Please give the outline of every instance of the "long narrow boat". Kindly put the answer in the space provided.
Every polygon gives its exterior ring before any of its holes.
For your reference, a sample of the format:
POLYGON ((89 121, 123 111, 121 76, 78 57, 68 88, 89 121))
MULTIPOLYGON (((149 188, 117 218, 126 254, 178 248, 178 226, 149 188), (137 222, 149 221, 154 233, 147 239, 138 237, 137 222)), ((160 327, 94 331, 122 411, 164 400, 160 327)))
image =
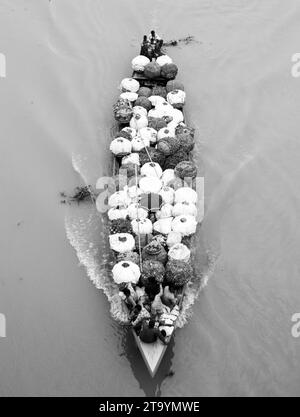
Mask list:
MULTIPOLYGON (((146 343, 142 342, 137 334, 133 328, 132 330, 133 336, 144 361, 151 376, 154 377, 157 371, 167 349, 168 345, 163 344, 159 339, 153 343, 146 343)), ((141 73, 133 71, 131 78, 139 82, 141 87, 147 87, 151 88, 159 86, 165 87, 168 80, 164 78, 160 77, 155 79, 151 79, 147 78, 141 73)), ((113 175, 116 176, 119 174, 120 162, 120 158, 113 157, 113 175)), ((114 137, 116 132, 129 125, 117 124, 112 131, 112 138, 114 137)), ((181 311, 183 300, 185 295, 186 285, 182 289, 182 296, 178 305, 179 311, 181 311)), ((170 340, 172 336, 173 337, 176 326, 176 322, 175 321, 172 332, 168 337, 170 340)), ((184 118, 184 124, 187 124, 186 115, 183 108, 181 108, 184 118)), ((190 153, 189 158, 192 162, 192 154, 190 153)))

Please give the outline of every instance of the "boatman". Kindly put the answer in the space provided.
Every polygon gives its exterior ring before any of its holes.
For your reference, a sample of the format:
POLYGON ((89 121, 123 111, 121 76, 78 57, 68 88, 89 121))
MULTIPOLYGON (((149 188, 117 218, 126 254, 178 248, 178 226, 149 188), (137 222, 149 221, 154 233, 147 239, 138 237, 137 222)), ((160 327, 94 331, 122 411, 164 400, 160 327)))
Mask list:
POLYGON ((150 42, 147 37, 147 35, 144 35, 143 40, 141 45, 141 49, 140 54, 141 55, 148 57, 151 61, 152 56, 151 58, 152 51, 151 50, 150 42))
POLYGON ((161 39, 156 33, 154 30, 152 30, 149 37, 149 42, 152 44, 157 44, 155 43, 161 40, 161 39))
POLYGON ((143 326, 139 336, 141 341, 145 343, 153 343, 159 338, 162 342, 163 344, 167 344, 166 338, 166 334, 165 332, 161 332, 158 328, 155 328, 155 320, 150 320, 148 324, 144 321, 143 326))

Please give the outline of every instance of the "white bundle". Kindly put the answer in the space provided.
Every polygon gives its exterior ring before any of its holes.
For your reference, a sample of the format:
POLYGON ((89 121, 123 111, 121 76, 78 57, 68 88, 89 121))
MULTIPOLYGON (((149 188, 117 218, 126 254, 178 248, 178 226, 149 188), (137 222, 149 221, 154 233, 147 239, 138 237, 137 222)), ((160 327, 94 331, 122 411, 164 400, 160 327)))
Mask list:
POLYGON ((109 197, 108 201, 108 205, 111 207, 116 207, 120 206, 123 207, 127 207, 131 202, 131 200, 127 193, 127 191, 121 190, 123 191, 118 191, 114 193, 109 197))
POLYGON ((122 137, 118 137, 118 138, 112 140, 111 144, 110 145, 110 150, 114 155, 118 156, 125 155, 130 153, 132 149, 131 141, 127 139, 122 137))
POLYGON ((179 216, 185 214, 191 215, 195 217, 197 216, 197 208, 195 204, 193 203, 187 202, 184 202, 180 203, 176 203, 173 208, 173 215, 174 217, 179 216))
POLYGON ((146 116, 147 118, 147 111, 144 107, 140 106, 134 106, 133 108, 133 112, 134 116, 136 114, 142 115, 140 116, 146 116))
POLYGON ((158 105, 166 102, 166 101, 163 97, 155 95, 151 96, 150 95, 149 99, 151 103, 154 107, 158 105))
MULTIPOLYGON (((128 215, 128 209, 124 208, 118 208, 112 207, 108 212, 108 216, 109 220, 111 220, 126 219, 126 218, 128 215)), ((99 211, 101 211, 100 209, 99 211)), ((96 203, 97 205, 97 202, 96 203)))
POLYGON ((182 111, 178 109, 174 108, 171 106, 172 107, 172 111, 170 113, 170 117, 172 117, 172 121, 173 123, 177 123, 177 125, 184 121, 184 117, 182 111))
POLYGON ((151 220, 147 218, 139 219, 138 218, 133 220, 132 221, 131 223, 133 231, 136 235, 141 234, 151 234, 153 228, 151 220))
POLYGON ((141 195, 142 192, 138 186, 134 185, 129 187, 128 186, 127 191, 129 196, 132 200, 137 198, 137 197, 141 195))
POLYGON ((171 247, 168 253, 169 258, 170 260, 188 262, 190 259, 190 251, 187 247, 187 246, 181 243, 177 243, 171 247))
POLYGON ((131 103, 136 101, 138 97, 138 94, 137 93, 129 92, 125 92, 121 94, 120 93, 120 98, 124 99, 125 100, 129 100, 131 103))
POLYGON ((129 127, 125 127, 121 130, 123 131, 129 134, 130 134, 132 140, 137 134, 137 133, 135 129, 129 127))
POLYGON ((148 214, 148 211, 143 208, 139 207, 139 204, 137 203, 134 203, 130 204, 127 210, 128 210, 128 214, 131 220, 139 218, 140 219, 147 218, 148 214))
POLYGON ((172 223, 172 230, 180 233, 184 236, 188 236, 195 233, 196 231, 197 224, 196 220, 194 216, 186 215, 181 215, 174 218, 174 219, 172 223))
POLYGON ((156 221, 153 225, 153 229, 157 232, 162 234, 167 235, 171 232, 172 228, 173 217, 168 217, 170 218, 163 218, 156 221))
MULTIPOLYGON (((174 116, 172 115, 176 114, 173 112, 177 109, 174 109, 169 103, 165 102, 160 104, 155 107, 155 111, 160 115, 157 117, 166 117, 164 116, 172 117, 174 121, 174 116)), ((177 116, 178 118, 178 115, 177 116)))
POLYGON ((139 185, 141 189, 144 193, 159 193, 162 187, 162 183, 160 179, 157 177, 152 176, 148 177, 144 177, 140 179, 139 184, 139 185))
POLYGON ((141 174, 142 176, 151 177, 156 177, 160 178, 162 175, 162 169, 158 163, 152 162, 148 162, 143 165, 141 169, 141 174))
POLYGON ((174 171, 174 169, 167 169, 163 171, 162 178, 161 178, 164 185, 167 185, 173 181, 176 177, 174 171))
POLYGON ((166 137, 174 137, 175 135, 175 129, 170 129, 167 127, 163 127, 165 128, 160 129, 157 134, 157 139, 160 140, 166 137))
POLYGON ((125 253, 131 251, 135 248, 135 242, 134 238, 131 234, 127 233, 118 233, 109 236, 109 241, 111 249, 117 252, 121 253, 125 253))
POLYGON ((120 86, 123 92, 128 92, 137 93, 140 87, 140 85, 138 81, 132 78, 126 78, 121 81, 121 86, 120 86))
POLYGON ((175 193, 173 188, 166 186, 164 186, 161 190, 159 194, 160 194, 162 198, 164 203, 171 204, 173 204, 174 200, 174 195, 175 193))
POLYGON ((137 136, 132 140, 131 145, 132 143, 132 151, 135 152, 140 152, 144 147, 148 147, 150 146, 150 142, 149 139, 143 139, 139 136, 137 136))
MULTIPOLYGON (((127 155, 122 158, 121 165, 123 166, 131 163, 139 166, 140 165, 139 154, 140 153, 132 153, 128 155, 127 155)), ((132 145, 132 142, 131 143, 132 145)))
POLYGON ((176 244, 179 243, 181 243, 182 237, 181 233, 172 231, 168 234, 167 238, 167 242, 166 242, 169 248, 170 248, 176 244))
POLYGON ((136 114, 131 118, 130 123, 130 127, 138 131, 143 128, 148 126, 148 120, 147 116, 138 114, 136 114))
MULTIPOLYGON (((142 140, 146 140, 150 141, 151 144, 155 144, 157 140, 157 131, 154 129, 149 127, 145 127, 145 128, 140 129, 139 134, 142 140)), ((146 146, 148 146, 147 144, 146 146)))
POLYGON ((124 282, 128 283, 132 283, 136 284, 138 281, 140 277, 140 269, 138 265, 130 261, 121 261, 116 264, 112 269, 113 279, 117 284, 120 284, 124 282))
POLYGON ((167 100, 172 106, 177 107, 175 106, 182 107, 185 103, 186 97, 186 93, 182 90, 174 90, 170 92, 169 92, 167 96, 167 100))
POLYGON ((196 204, 197 200, 197 193, 192 188, 188 187, 181 187, 175 191, 175 203, 182 203, 186 202, 188 203, 192 203, 196 204))
POLYGON ((137 72, 143 72, 145 67, 149 62, 150 64, 150 59, 147 57, 143 55, 138 55, 140 56, 136 56, 132 61, 132 69, 137 72))
POLYGON ((167 218, 171 218, 172 216, 172 210, 173 206, 170 204, 166 204, 168 203, 164 204, 163 205, 160 210, 156 212, 156 217, 159 221, 159 219, 167 218))
POLYGON ((163 55, 159 56, 156 60, 156 61, 161 67, 165 65, 165 64, 169 64, 173 63, 173 62, 172 58, 167 55, 163 55))

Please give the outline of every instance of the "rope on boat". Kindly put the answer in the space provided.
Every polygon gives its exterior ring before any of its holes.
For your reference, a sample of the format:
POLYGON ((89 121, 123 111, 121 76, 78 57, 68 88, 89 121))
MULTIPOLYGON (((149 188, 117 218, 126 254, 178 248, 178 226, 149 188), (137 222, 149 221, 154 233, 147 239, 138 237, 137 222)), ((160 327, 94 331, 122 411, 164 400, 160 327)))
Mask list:
MULTIPOLYGON (((141 241, 140 236, 139 211, 139 206, 137 202, 137 216, 138 234, 138 247, 139 255, 140 269, 142 273, 142 258, 141 241)), ((138 202, 138 178, 137 171, 137 167, 135 164, 135 173, 136 191, 136 199, 138 202)))

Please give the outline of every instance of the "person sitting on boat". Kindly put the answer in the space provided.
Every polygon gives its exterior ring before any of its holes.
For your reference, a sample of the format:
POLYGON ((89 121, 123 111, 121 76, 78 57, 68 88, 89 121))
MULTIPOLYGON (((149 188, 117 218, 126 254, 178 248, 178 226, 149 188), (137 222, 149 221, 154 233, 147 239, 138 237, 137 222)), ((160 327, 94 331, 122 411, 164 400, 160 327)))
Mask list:
POLYGON ((136 307, 136 302, 130 291, 127 287, 126 287, 119 291, 119 295, 122 300, 123 300, 130 310, 134 309, 135 305, 136 307))
POLYGON ((159 329, 155 327, 156 321, 151 319, 148 323, 144 321, 141 331, 139 335, 141 341, 145 343, 152 343, 156 342, 157 338, 161 340, 163 344, 167 344, 168 343, 165 336, 164 335, 159 329))
POLYGON ((151 305, 151 312, 153 316, 158 316, 164 313, 168 313, 170 312, 170 308, 163 303, 161 299, 162 294, 163 296, 163 290, 161 285, 160 287, 160 292, 155 296, 154 300, 151 305))
POLYGON ((151 61, 152 57, 152 49, 150 43, 150 42, 147 37, 147 35, 144 35, 143 40, 141 45, 141 49, 140 54, 141 55, 148 57, 151 61))
POLYGON ((173 291, 172 292, 173 288, 171 286, 167 285, 166 285, 163 292, 162 299, 163 303, 172 309, 177 302, 177 298, 173 291))
POLYGON ((158 282, 156 281, 155 277, 150 277, 145 285, 145 291, 147 295, 149 298, 150 302, 152 302, 157 294, 159 294, 160 290, 160 286, 158 282))
POLYGON ((146 292, 145 293, 145 288, 141 286, 137 285, 135 289, 136 294, 138 299, 138 302, 142 304, 146 303, 147 299, 146 292))
POLYGON ((150 318, 150 314, 143 304, 139 303, 137 303, 133 311, 133 313, 130 317, 132 326, 135 328, 136 326, 144 320, 150 318))
POLYGON ((162 53, 161 49, 163 45, 163 40, 161 39, 157 41, 156 42, 154 50, 154 56, 156 60, 160 55, 161 57, 162 53))

